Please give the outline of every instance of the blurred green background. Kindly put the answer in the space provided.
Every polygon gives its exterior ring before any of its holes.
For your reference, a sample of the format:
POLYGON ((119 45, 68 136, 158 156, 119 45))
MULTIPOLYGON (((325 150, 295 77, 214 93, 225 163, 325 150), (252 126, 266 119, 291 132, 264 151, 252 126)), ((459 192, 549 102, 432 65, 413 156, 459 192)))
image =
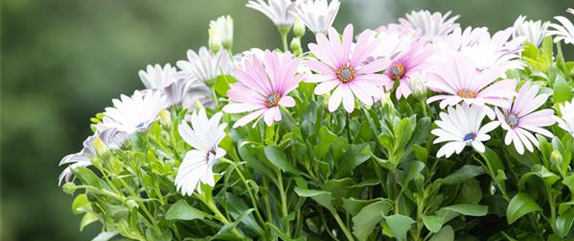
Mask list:
MULTIPOLYGON (((89 118, 111 104, 111 100, 122 93, 131 94, 134 89, 143 88, 136 73, 148 64, 174 62, 185 57, 186 49, 197 49, 207 43, 207 26, 209 21, 225 14, 231 15, 235 20, 235 34, 234 51, 239 52, 252 47, 275 48, 279 43, 279 38, 272 23, 261 14, 245 7, 245 0, 121 0, 80 1, 76 0, 3 0, 1 7, 1 63, 0 67, 1 93, 1 192, 0 241, 70 240, 91 240, 99 230, 100 225, 91 225, 82 232, 78 230, 80 217, 71 213, 72 198, 61 191, 57 184, 57 177, 63 168, 56 166, 63 156, 80 150, 82 141, 90 134, 89 118)), ((355 23, 356 29, 369 28, 394 21, 411 10, 426 9, 452 12, 461 15, 459 22, 464 26, 486 26, 493 30, 499 30, 511 25, 519 14, 525 14, 531 19, 551 20, 554 15, 566 15, 565 8, 574 6, 574 0, 378 0, 342 0, 340 11, 334 25, 340 29, 350 22, 355 23)), ((573 59, 572 45, 566 58, 573 59)))

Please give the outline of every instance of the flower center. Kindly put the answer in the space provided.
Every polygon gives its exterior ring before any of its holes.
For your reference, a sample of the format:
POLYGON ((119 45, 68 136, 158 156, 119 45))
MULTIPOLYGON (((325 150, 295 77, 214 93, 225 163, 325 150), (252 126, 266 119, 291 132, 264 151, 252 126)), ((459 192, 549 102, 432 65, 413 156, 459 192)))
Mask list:
POLYGON ((472 98, 476 97, 477 93, 474 91, 469 89, 463 88, 464 89, 460 89, 457 93, 457 95, 463 98, 472 98))
POLYGON ((144 122, 138 124, 137 123, 136 128, 141 129, 139 128, 143 128, 144 124, 144 122))
POLYGON ((212 148, 207 152, 206 159, 206 163, 208 163, 213 160, 215 159, 216 155, 216 150, 214 146, 213 148, 212 148))
POLYGON ((266 107, 271 108, 277 106, 279 101, 280 101, 281 97, 279 93, 273 93, 271 94, 265 98, 265 103, 264 103, 266 107))
POLYGON ((518 124, 519 118, 514 114, 510 114, 508 115, 507 115, 505 119, 508 125, 512 128, 516 127, 518 124))
POLYGON ((476 134, 474 133, 470 133, 466 134, 463 138, 463 141, 469 141, 474 140, 475 137, 476 139, 476 134))
POLYGON ((401 62, 392 64, 390 68, 388 69, 387 74, 392 80, 399 80, 404 77, 405 73, 405 67, 401 62))
POLYGON ((338 79, 342 82, 345 83, 351 82, 356 75, 355 72, 357 72, 353 69, 347 66, 343 66, 343 67, 336 71, 338 79))

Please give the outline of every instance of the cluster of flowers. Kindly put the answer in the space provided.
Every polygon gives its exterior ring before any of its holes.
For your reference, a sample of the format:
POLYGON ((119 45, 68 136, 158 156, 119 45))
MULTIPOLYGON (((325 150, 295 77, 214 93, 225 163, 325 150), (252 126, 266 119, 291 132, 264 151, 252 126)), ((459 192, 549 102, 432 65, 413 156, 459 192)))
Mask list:
POLYGON ((228 15, 211 22, 209 32, 209 48, 203 47, 197 52, 189 49, 186 60, 177 61, 175 68, 169 64, 149 66, 138 73, 146 89, 113 100, 113 107, 106 108, 101 123, 95 124, 95 134, 87 138, 81 151, 64 157, 60 164, 69 166, 61 173, 60 181, 71 181, 73 169, 91 165, 91 158, 99 153, 120 148, 132 134, 146 130, 154 121, 170 118, 165 109, 176 105, 192 110, 197 106, 202 106, 178 126, 180 135, 193 149, 186 154, 174 183, 183 194, 190 195, 197 189, 199 182, 214 186, 212 166, 227 153, 218 145, 226 134, 226 124, 220 124, 223 113, 219 112, 208 118, 204 107, 211 108, 218 106, 218 98, 212 87, 218 77, 230 75, 237 80, 227 92, 228 100, 222 111, 230 114, 247 113, 234 121, 233 128, 257 122, 261 119, 268 125, 282 120, 282 112, 296 105, 296 101, 290 94, 302 82, 316 83, 314 94, 328 97, 327 109, 331 112, 337 111, 341 105, 348 114, 356 109, 357 100, 365 106, 371 106, 376 101, 388 102, 390 98, 402 99, 412 96, 424 105, 439 101, 439 108, 444 110, 431 133, 437 137, 433 143, 446 143, 438 150, 437 157, 459 154, 467 145, 479 152, 484 152, 484 142, 490 139, 488 133, 500 126, 506 131, 505 144, 512 145, 520 155, 526 150, 531 151, 539 144, 535 134, 552 137, 552 133, 544 128, 555 124, 574 135, 574 103, 567 102, 559 107, 563 117, 555 116, 553 109, 539 109, 549 97, 537 85, 508 78, 504 74, 509 70, 522 68, 524 64, 520 58, 524 42, 540 45, 544 36, 554 35, 556 41, 574 45, 574 25, 567 19, 558 15, 559 24, 528 21, 522 15, 517 19, 514 26, 490 35, 486 27, 462 29, 456 21, 459 17, 425 11, 413 11, 396 24, 385 25, 373 30, 365 30, 355 37, 353 25, 347 25, 341 35, 332 25, 339 8, 339 1, 313 0, 293 1, 289 0, 249 1, 247 6, 260 11, 272 20, 284 37, 292 27, 295 37, 289 53, 285 37, 284 51, 252 49, 235 56, 231 54, 233 35, 233 21, 228 15), (302 52, 300 40, 305 31, 305 26, 315 34, 316 41, 308 45, 309 53, 302 52))

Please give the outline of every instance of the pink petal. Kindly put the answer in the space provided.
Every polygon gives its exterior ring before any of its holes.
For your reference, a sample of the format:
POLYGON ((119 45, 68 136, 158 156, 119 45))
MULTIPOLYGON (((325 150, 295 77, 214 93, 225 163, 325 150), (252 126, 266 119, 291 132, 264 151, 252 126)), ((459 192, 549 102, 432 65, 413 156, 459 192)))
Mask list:
POLYGON ((259 109, 262 109, 264 106, 261 104, 238 103, 230 103, 225 106, 224 106, 222 110, 227 113, 238 113, 247 112, 259 109))
POLYGON ((355 105, 354 97, 352 92, 348 86, 344 85, 343 86, 343 102, 345 110, 349 113, 353 112, 355 105))
POLYGON ((342 91, 343 86, 341 85, 339 85, 332 94, 329 100, 328 110, 331 112, 333 112, 340 106, 343 96, 343 89, 342 91))
POLYGON ((290 96, 284 96, 280 99, 279 104, 280 105, 286 107, 291 107, 295 106, 295 100, 290 96))
POLYGON ((314 92, 317 95, 322 95, 329 92, 334 88, 341 82, 337 80, 331 80, 329 81, 323 82, 319 84, 315 87, 314 92))
POLYGON ((260 109, 245 116, 237 121, 233 126, 233 128, 237 128, 238 127, 243 126, 248 123, 252 121, 257 118, 263 114, 265 110, 264 109, 260 109))

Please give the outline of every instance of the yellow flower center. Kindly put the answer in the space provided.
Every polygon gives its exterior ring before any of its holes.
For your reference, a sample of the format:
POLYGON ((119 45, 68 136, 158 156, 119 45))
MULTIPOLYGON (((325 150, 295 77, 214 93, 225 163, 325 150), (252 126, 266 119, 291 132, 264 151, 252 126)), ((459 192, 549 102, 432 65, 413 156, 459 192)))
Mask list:
POLYGON ((265 98, 265 103, 264 103, 266 107, 271 108, 277 106, 281 98, 280 94, 278 93, 273 93, 271 94, 265 98))
POLYGON ((341 82, 346 83, 351 82, 354 78, 356 76, 355 72, 356 72, 355 70, 347 66, 343 66, 335 73, 337 73, 337 77, 341 82))
POLYGON ((457 95, 463 98, 472 98, 476 97, 477 93, 475 91, 468 89, 460 89, 457 93, 457 95))

